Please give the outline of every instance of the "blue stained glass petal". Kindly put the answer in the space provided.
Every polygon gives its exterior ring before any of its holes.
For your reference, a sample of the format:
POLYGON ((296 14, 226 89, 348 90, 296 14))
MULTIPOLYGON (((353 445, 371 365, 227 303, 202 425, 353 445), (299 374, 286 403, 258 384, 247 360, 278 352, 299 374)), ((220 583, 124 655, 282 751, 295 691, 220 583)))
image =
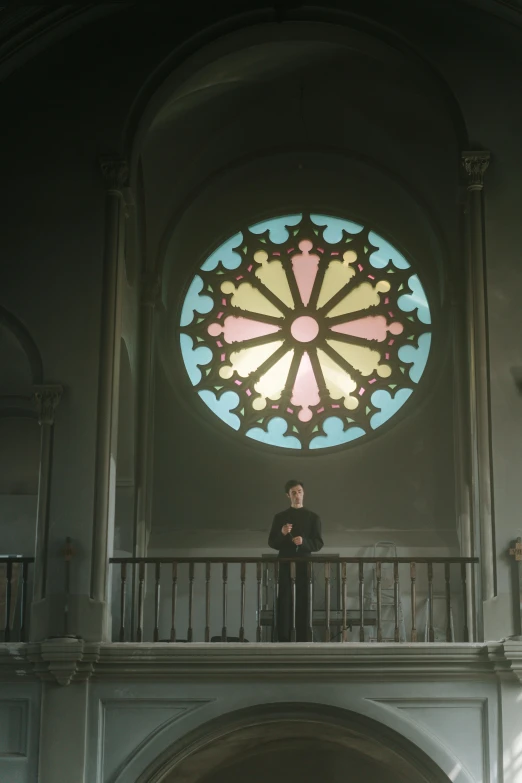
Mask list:
POLYGON ((299 223, 302 218, 302 214, 289 215, 260 222, 250 226, 249 228, 252 233, 261 234, 268 230, 270 240, 275 243, 280 244, 286 241, 290 235, 285 226, 293 226, 299 223))
POLYGON ((201 267, 202 271, 210 271, 215 269, 220 262, 228 270, 236 269, 241 264, 241 255, 234 251, 241 243, 243 239, 243 233, 239 232, 222 244, 208 257, 201 267))
POLYGON ((369 256, 370 264, 375 268, 381 269, 387 267, 390 261, 397 269, 406 269, 410 267, 409 263, 399 251, 383 238, 371 230, 368 235, 371 243, 379 249, 375 251, 369 256))
POLYGON ((221 419, 233 429, 238 430, 240 425, 240 421, 238 416, 229 412, 236 407, 239 403, 239 397, 236 392, 228 391, 223 393, 218 399, 215 393, 209 390, 202 390, 197 393, 208 407, 221 419))
POLYGON ((326 241, 332 244, 339 242, 342 238, 342 233, 343 229, 351 234, 356 234, 363 230, 363 226, 354 222, 320 214, 314 214, 310 216, 312 221, 317 225, 322 226, 326 226, 323 236, 326 241))
POLYGON ((201 314, 206 314, 212 309, 213 301, 209 296, 199 294, 203 287, 203 280, 197 274, 192 281, 184 301, 180 321, 181 328, 187 326, 193 321, 195 311, 201 314))
POLYGON ((413 389, 399 389, 395 394, 393 398, 387 390, 379 390, 373 393, 371 397, 371 401, 374 406, 381 409, 379 413, 375 413, 370 420, 371 427, 375 429, 380 426, 394 415, 405 403, 412 393, 413 389))
POLYGON ((400 348, 398 352, 399 359, 405 363, 412 365, 409 371, 410 379, 416 383, 418 383, 425 369, 431 344, 431 333, 425 333, 419 336, 418 343, 418 347, 411 345, 405 345, 400 348))
POLYGON ((286 448, 301 449, 301 442, 294 436, 285 434, 288 428, 287 422, 283 419, 279 417, 275 417, 268 422, 267 432, 259 428, 253 428, 247 431, 246 435, 253 439, 273 446, 277 446, 286 448))
POLYGON ((315 449, 326 448, 347 443, 365 435, 365 431, 359 427, 351 427, 345 431, 343 429, 344 424, 340 418, 334 417, 330 417, 325 420, 323 426, 325 434, 313 438, 310 444, 310 449, 315 449))
POLYGON ((409 277, 408 284, 412 293, 404 294, 398 298, 397 303, 400 309, 407 312, 417 310, 417 314, 420 321, 425 324, 431 324, 431 319, 429 307, 425 293, 421 283, 417 275, 409 277))
POLYGON ((198 365, 207 365, 212 360, 212 352, 209 347, 200 346, 194 349, 192 338, 185 334, 181 334, 180 337, 181 350, 186 369, 192 384, 195 385, 201 380, 201 372, 198 365))

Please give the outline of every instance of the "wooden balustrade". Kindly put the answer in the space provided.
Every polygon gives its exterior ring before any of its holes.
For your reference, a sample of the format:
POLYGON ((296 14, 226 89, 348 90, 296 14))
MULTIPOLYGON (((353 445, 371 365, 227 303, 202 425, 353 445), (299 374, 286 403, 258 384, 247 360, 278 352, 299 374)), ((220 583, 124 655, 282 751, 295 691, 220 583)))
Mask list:
POLYGON ((0 640, 7 642, 20 641, 24 643, 27 639, 27 597, 30 565, 34 562, 34 557, 0 556, 0 640))
POLYGON ((314 556, 300 559, 253 558, 111 558, 115 590, 121 592, 114 605, 120 607, 114 637, 118 641, 167 641, 171 642, 216 641, 277 641, 278 599, 283 562, 290 564, 285 573, 289 579, 290 623, 290 641, 296 641, 298 635, 296 610, 299 590, 304 591, 301 598, 307 607, 306 630, 308 641, 337 642, 470 642, 468 608, 469 577, 478 558, 371 558, 314 556), (299 582, 297 563, 306 564, 306 582, 299 582), (132 593, 133 578, 137 584, 137 600, 133 605, 126 595, 132 593), (425 630, 418 628, 419 616, 425 630), (136 630, 133 638, 128 628, 136 630))

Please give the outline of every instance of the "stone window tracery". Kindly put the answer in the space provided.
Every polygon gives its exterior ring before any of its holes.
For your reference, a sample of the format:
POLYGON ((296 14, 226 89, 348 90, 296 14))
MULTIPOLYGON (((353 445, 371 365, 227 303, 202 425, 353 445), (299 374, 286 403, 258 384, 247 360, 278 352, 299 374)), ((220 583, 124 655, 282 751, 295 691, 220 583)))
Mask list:
POLYGON ((242 229, 214 251, 199 268, 185 296, 180 317, 180 348, 189 380, 203 403, 220 419, 242 435, 274 447, 307 451, 337 447, 363 438, 393 417, 412 395, 425 369, 431 345, 431 311, 421 282, 402 253, 370 228, 338 217, 314 214, 294 214, 263 221, 242 229))

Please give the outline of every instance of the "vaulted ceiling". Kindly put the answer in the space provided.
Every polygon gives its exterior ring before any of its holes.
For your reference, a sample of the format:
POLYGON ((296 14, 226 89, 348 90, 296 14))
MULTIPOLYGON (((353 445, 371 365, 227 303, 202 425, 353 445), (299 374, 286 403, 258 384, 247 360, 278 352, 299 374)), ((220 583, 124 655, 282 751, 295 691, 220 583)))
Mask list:
MULTIPOLYGON (((15 2, 0 7, 0 79, 4 78, 11 72, 43 49, 52 46, 53 42, 68 35, 77 29, 109 15, 123 12, 135 6, 134 2, 92 4, 83 3, 62 5, 25 5, 15 2)), ((522 0, 453 0, 454 5, 464 5, 473 6, 482 12, 492 14, 518 26, 522 26, 522 0)), ((290 0, 284 0, 275 3, 253 2, 240 10, 253 10, 265 7, 277 7, 277 15, 284 18, 285 14, 298 11, 301 3, 290 0)), ((181 11, 177 3, 169 13, 186 21, 191 8, 184 7, 181 11)), ((164 5, 151 3, 148 10, 166 13, 164 5)), ((229 15, 235 15, 239 12, 236 5, 230 7, 229 15)), ((324 6, 335 8, 335 1, 324 6)), ((226 16, 226 10, 222 9, 222 16, 226 16)), ((143 3, 142 13, 146 10, 143 3)))

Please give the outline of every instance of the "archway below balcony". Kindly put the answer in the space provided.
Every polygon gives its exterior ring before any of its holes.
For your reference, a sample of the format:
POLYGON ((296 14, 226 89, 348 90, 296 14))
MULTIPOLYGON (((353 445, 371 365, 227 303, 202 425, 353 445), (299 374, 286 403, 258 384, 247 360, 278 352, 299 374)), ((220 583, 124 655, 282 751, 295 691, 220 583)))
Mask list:
POLYGON ((344 783, 347 776, 371 783, 379 783, 384 779, 389 783, 447 783, 449 778, 427 754, 412 742, 380 723, 350 711, 313 704, 270 704, 238 711, 206 724, 185 737, 168 750, 155 765, 139 778, 138 783, 214 783, 239 783, 247 779, 251 783, 286 783, 290 780, 313 783, 326 777, 329 783, 344 783))

